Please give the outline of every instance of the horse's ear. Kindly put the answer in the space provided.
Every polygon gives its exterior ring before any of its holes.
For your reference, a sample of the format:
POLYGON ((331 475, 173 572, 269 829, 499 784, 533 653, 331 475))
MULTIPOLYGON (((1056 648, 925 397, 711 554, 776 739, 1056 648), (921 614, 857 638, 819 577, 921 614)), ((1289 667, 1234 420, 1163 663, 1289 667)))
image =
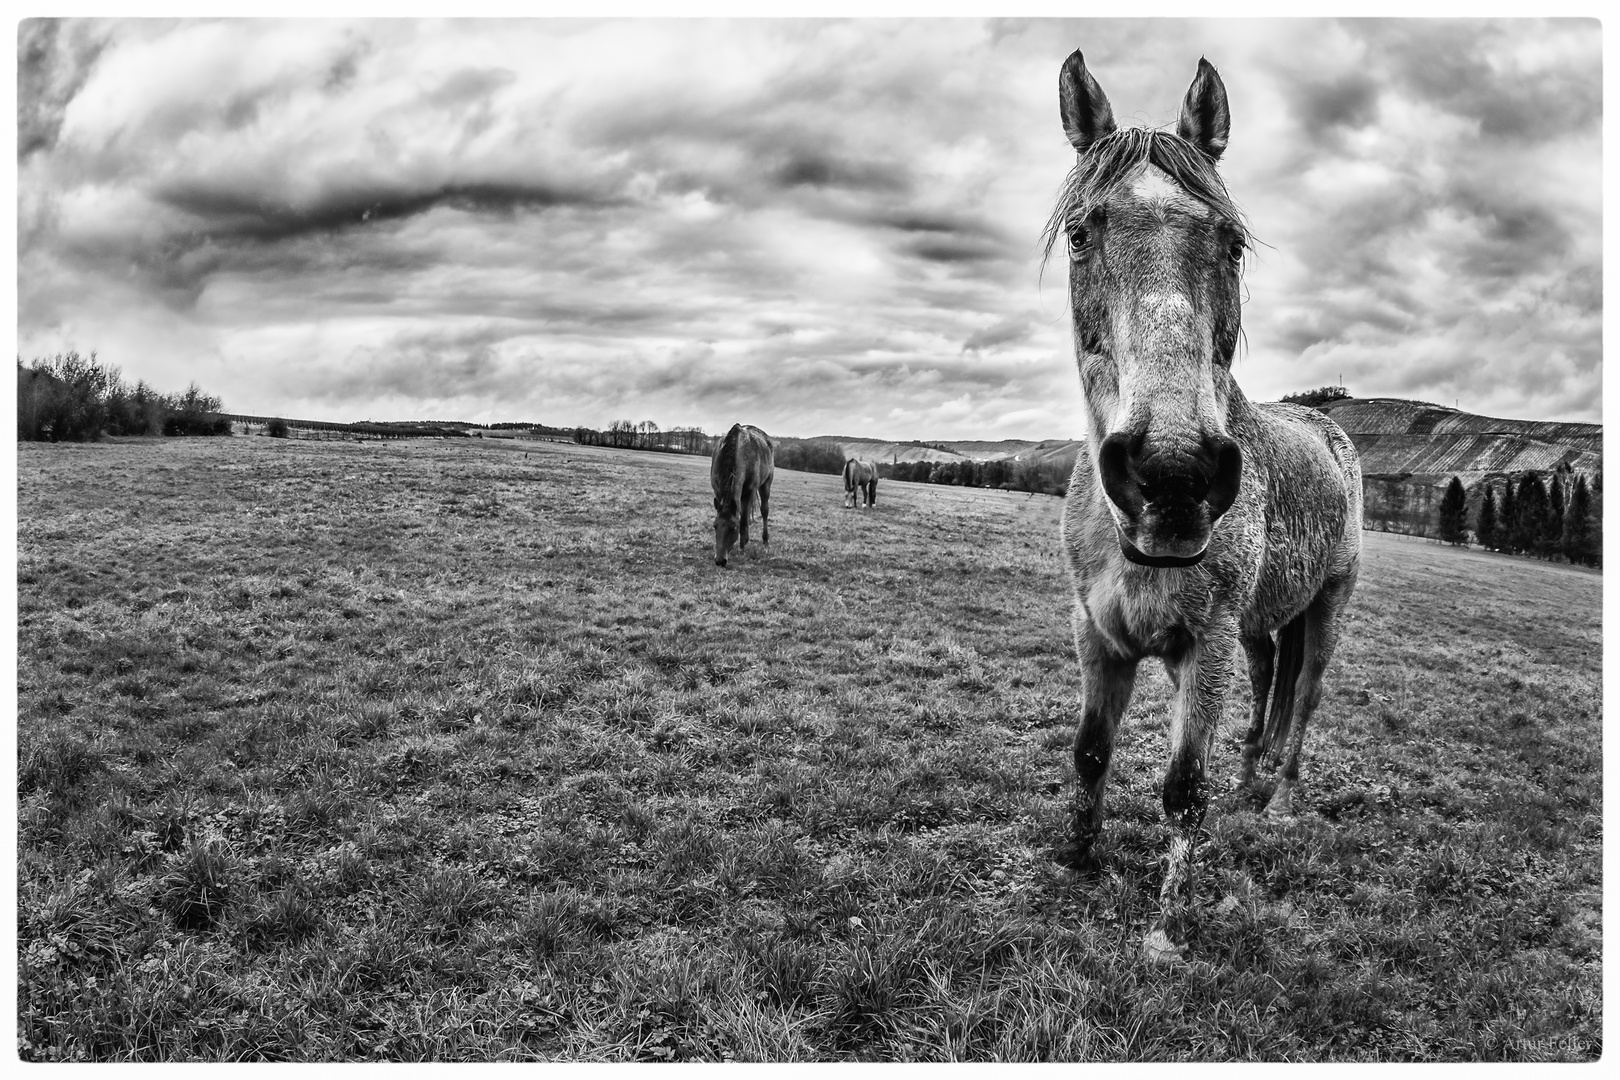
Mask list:
POLYGON ((1059 87, 1060 113, 1067 138, 1078 152, 1083 152, 1097 141, 1113 133, 1117 128, 1110 103, 1100 86, 1086 68, 1081 51, 1075 50, 1065 61, 1060 71, 1059 87))
POLYGON ((1227 146, 1230 124, 1230 118, 1225 87, 1217 71, 1206 59, 1201 58, 1196 76, 1185 97, 1177 129, 1178 135, 1192 143, 1213 160, 1218 160, 1227 146))

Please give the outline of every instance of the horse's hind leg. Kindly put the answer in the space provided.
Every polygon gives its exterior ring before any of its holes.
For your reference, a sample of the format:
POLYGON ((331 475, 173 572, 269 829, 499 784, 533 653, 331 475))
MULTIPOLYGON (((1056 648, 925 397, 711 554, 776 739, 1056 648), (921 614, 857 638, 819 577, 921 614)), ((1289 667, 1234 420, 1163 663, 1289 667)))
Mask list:
POLYGON ((746 549, 749 542, 749 529, 753 511, 753 505, 757 492, 745 482, 739 502, 739 549, 746 549))
POLYGON ((1266 707, 1273 677, 1276 647, 1269 634, 1260 633, 1242 638, 1242 643, 1248 662, 1253 700, 1250 725, 1244 737, 1241 765, 1238 782, 1241 789, 1253 784, 1256 763, 1262 751, 1261 741, 1264 730, 1266 707))
POLYGON ((1288 730, 1279 781, 1265 810, 1272 817, 1288 817, 1293 815, 1293 791, 1298 781, 1301 752, 1307 726, 1321 699, 1323 676, 1339 638, 1342 613, 1348 601, 1353 583, 1349 582, 1329 582, 1306 611, 1303 643, 1304 659, 1296 690, 1296 713, 1288 730))
POLYGON ((1117 725, 1127 709, 1133 689, 1137 663, 1115 655, 1101 636, 1083 622, 1077 626, 1076 637, 1082 680, 1082 711, 1073 748, 1077 782, 1074 812, 1074 845, 1063 860, 1082 872, 1097 868, 1093 849, 1102 827, 1104 793, 1117 725))
POLYGON ((768 545, 770 537, 769 526, 769 504, 771 480, 767 480, 759 486, 759 498, 762 528, 762 542, 768 545))

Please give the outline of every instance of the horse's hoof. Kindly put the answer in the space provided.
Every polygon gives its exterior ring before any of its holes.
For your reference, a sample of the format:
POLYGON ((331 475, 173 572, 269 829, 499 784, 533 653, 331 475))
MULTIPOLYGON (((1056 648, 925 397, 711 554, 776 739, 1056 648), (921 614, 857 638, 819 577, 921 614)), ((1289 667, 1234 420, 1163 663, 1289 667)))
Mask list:
POLYGON ((1150 932, 1144 940, 1143 949, 1145 959, 1154 964, 1167 965, 1178 963, 1184 959, 1187 951, 1185 945, 1176 945, 1161 927, 1150 932))
POLYGON ((1273 798, 1266 806, 1265 813, 1268 818, 1274 821, 1284 822, 1294 820, 1296 816, 1291 799, 1280 800, 1273 798))
POLYGON ((1083 878, 1096 878, 1102 869, 1102 861, 1089 845, 1083 847, 1071 839, 1054 845, 1049 852, 1050 858, 1057 864, 1083 878))

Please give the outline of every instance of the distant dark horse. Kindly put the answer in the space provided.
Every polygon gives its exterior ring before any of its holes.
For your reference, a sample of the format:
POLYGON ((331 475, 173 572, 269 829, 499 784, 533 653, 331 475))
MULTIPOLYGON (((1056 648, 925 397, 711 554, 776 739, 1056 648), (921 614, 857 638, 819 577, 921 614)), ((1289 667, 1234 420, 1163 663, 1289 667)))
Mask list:
POLYGON ((1225 88, 1213 66, 1203 59, 1185 99, 1176 133, 1117 129, 1110 104, 1077 50, 1062 66, 1059 83, 1061 120, 1078 157, 1046 231, 1047 252, 1061 238, 1067 250, 1075 347, 1090 433, 1072 472, 1062 529, 1075 597, 1074 627, 1084 700, 1076 738, 1075 865, 1091 867, 1117 724, 1128 706, 1139 661, 1160 657, 1174 687, 1163 803, 1171 836, 1159 917, 1144 943, 1151 960, 1181 956, 1192 915, 1194 852, 1209 795, 1206 773, 1240 643, 1247 655, 1254 700, 1239 783, 1252 786, 1258 757, 1283 763, 1267 812, 1289 815, 1305 728, 1320 699, 1322 675, 1335 646, 1360 563, 1360 466, 1349 438, 1325 415, 1300 405, 1248 403, 1229 371, 1240 321, 1240 270, 1249 235, 1214 166, 1228 143, 1229 117, 1225 88))
POLYGON ((875 464, 851 458, 846 460, 843 471, 843 475, 846 494, 844 508, 854 508, 857 503, 857 494, 864 494, 864 506, 869 507, 875 503, 878 475, 875 464))
POLYGON ((715 563, 720 566, 727 565, 727 554, 734 544, 746 549, 750 519, 756 498, 762 522, 762 542, 769 543, 769 495, 774 472, 773 443, 763 431, 750 425, 734 424, 715 449, 711 464, 711 479, 714 495, 715 563))

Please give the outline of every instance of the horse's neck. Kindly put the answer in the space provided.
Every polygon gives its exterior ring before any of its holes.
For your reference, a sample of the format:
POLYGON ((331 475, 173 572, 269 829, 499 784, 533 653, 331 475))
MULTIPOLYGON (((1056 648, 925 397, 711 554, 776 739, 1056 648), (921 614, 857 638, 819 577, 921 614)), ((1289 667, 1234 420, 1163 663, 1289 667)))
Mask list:
POLYGON ((1226 424, 1230 427, 1235 424, 1245 426, 1256 421, 1259 415, 1258 409, 1251 403, 1228 373, 1229 388, 1227 395, 1226 424))

